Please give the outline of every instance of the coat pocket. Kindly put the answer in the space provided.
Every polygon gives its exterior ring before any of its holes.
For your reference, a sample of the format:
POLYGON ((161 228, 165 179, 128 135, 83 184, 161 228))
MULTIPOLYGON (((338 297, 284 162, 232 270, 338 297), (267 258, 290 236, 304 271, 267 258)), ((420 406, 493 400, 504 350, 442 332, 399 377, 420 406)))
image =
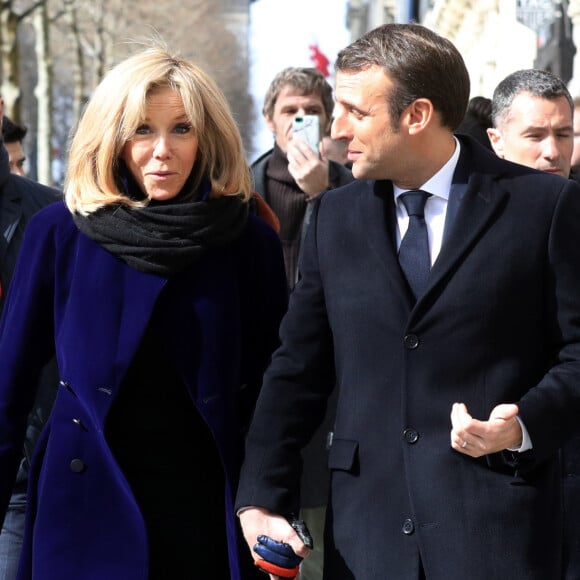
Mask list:
POLYGON ((358 451, 359 445, 358 441, 343 439, 334 437, 329 453, 328 460, 328 467, 332 470, 339 470, 351 472, 358 469, 358 451))

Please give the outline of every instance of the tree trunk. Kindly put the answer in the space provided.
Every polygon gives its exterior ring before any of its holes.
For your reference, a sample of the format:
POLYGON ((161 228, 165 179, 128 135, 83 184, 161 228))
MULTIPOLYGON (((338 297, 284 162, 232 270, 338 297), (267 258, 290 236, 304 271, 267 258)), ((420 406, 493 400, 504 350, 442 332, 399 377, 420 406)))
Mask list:
POLYGON ((19 72, 19 58, 17 36, 19 20, 19 16, 14 12, 12 2, 3 2, 0 9, 0 46, 1 68, 0 96, 4 99, 4 113, 17 123, 22 123, 20 105, 20 98, 21 94, 19 72))
POLYGON ((36 59, 38 66, 38 79, 35 91, 35 95, 37 99, 38 116, 37 143, 37 178, 39 182, 46 184, 52 184, 52 173, 51 169, 52 157, 52 93, 53 71, 52 59, 49 49, 49 23, 46 3, 34 10, 33 21, 36 37, 36 59))
POLYGON ((73 48, 72 52, 74 56, 72 64, 73 92, 73 128, 78 123, 85 99, 85 91, 84 74, 85 62, 80 30, 77 17, 78 15, 76 0, 70 0, 64 3, 67 20, 68 25, 70 29, 71 40, 73 48))

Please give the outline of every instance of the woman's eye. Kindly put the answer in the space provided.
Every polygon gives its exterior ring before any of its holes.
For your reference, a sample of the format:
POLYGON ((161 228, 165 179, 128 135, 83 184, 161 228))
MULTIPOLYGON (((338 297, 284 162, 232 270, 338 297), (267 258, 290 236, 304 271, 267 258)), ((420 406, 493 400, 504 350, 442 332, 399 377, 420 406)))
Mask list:
POLYGON ((186 134, 191 131, 192 128, 190 124, 186 123, 181 123, 176 126, 174 130, 176 133, 181 135, 186 134))
POLYGON ((135 132, 136 135, 145 135, 149 133, 150 132, 150 128, 148 125, 144 124, 138 126, 135 132))

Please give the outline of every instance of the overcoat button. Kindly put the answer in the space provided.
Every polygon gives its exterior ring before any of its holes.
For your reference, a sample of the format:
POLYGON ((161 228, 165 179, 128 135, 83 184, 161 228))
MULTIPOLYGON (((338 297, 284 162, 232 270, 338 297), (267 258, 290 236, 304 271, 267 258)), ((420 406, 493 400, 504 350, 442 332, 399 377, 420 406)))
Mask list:
POLYGON ((77 418, 73 418, 72 421, 72 422, 83 430, 86 431, 88 431, 87 427, 85 426, 81 420, 77 418))
POLYGON ((70 469, 75 473, 82 473, 86 468, 86 467, 83 461, 77 458, 74 459, 70 461, 70 469))
POLYGON ((413 444, 417 442, 419 438, 419 434, 416 430, 412 429, 405 429, 404 433, 403 433, 405 441, 410 444, 413 444))
POLYGON ((402 530, 405 535, 409 535, 413 534, 414 530, 414 525, 412 520, 410 519, 406 519, 403 523, 402 530))
POLYGON ((404 338, 404 344, 407 349, 416 349, 419 345, 419 339, 417 335, 413 334, 407 334, 404 338))
POLYGON ((72 388, 68 382, 64 381, 60 380, 62 381, 59 381, 60 386, 62 387, 70 393, 74 395, 76 395, 75 394, 72 388))

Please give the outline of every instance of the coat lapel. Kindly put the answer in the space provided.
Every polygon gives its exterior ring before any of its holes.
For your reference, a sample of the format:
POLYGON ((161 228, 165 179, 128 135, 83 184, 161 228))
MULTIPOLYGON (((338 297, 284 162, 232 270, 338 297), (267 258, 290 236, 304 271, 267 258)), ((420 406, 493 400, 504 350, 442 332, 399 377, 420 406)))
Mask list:
MULTIPOLYGON (((476 148, 471 142, 461 139, 462 153, 454 176, 448 209, 442 249, 432 268, 428 287, 424 295, 416 302, 416 306, 431 304, 434 298, 433 294, 452 274, 458 264, 470 251, 501 209, 508 193, 499 184, 497 178, 504 172, 504 167, 495 155, 480 147, 476 148)), ((415 311, 422 309, 413 307, 413 300, 398 261, 396 245, 396 217, 392 183, 388 181, 377 181, 372 184, 373 190, 372 195, 359 195, 362 211, 362 221, 370 247, 382 263, 398 297, 415 311)))
POLYGON ((64 376, 82 377, 82 383, 89 385, 96 384, 98 388, 90 393, 95 410, 101 417, 105 416, 138 346, 158 296, 167 279, 133 270, 83 234, 79 234, 78 255, 65 315, 61 323, 60 340, 73 353, 62 366, 64 376), (78 341, 77 336, 87 336, 85 341, 78 341))
POLYGON ((438 257, 433 266, 426 296, 444 280, 450 276, 457 265, 473 247, 500 210, 508 193, 499 186, 498 178, 504 171, 504 167, 495 155, 465 139, 461 139, 461 155, 454 175, 448 207, 442 248, 438 257))
POLYGON ((473 247, 482 233, 488 226, 502 206, 506 195, 489 176, 474 175, 471 179, 463 198, 458 206, 456 215, 454 220, 445 236, 445 240, 440 253, 432 268, 428 292, 439 284, 444 278, 448 277, 457 264, 473 247))
POLYGON ((407 307, 412 304, 412 298, 407 287, 407 283, 398 261, 396 242, 396 217, 392 183, 388 181, 378 181, 373 184, 372 195, 361 196, 360 199, 365 201, 361 223, 365 229, 370 247, 384 266, 392 286, 398 296, 407 307))
POLYGON ((20 193, 13 188, 5 188, 3 194, 0 198, 1 202, 0 213, 0 261, 4 257, 20 222, 22 218, 22 199, 20 193))

